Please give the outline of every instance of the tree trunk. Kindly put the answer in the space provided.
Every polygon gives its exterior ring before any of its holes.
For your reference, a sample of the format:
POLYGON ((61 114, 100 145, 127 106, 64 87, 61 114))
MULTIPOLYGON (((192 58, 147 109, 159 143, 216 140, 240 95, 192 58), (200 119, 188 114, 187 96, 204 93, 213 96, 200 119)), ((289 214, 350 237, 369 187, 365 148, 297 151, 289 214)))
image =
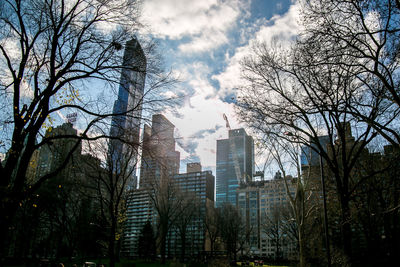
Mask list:
POLYGON ((0 236, 2 237, 0 243, 0 258, 4 258, 5 257, 7 253, 7 249, 9 244, 10 238, 9 234, 11 233, 10 229, 13 225, 12 224, 14 218, 17 210, 18 205, 17 201, 7 200, 7 198, 2 196, 1 203, 0 202, 1 207, 0 212, 0 236))
POLYGON ((115 230, 116 224, 114 217, 112 220, 110 232, 109 243, 109 247, 108 251, 109 255, 109 261, 110 267, 115 267, 115 260, 116 262, 115 255, 115 242, 116 228, 115 230))
POLYGON ((237 251, 236 246, 233 247, 235 247, 233 251, 234 255, 233 261, 234 259, 235 263, 237 259, 237 251))
POLYGON ((350 220, 350 213, 349 202, 346 200, 342 200, 341 204, 341 208, 342 214, 341 213, 342 218, 341 231, 342 236, 343 248, 344 253, 347 258, 348 259, 345 259, 347 264, 351 265, 352 261, 352 248, 351 244, 352 240, 352 236, 350 220))
POLYGON ((214 250, 214 243, 215 243, 211 238, 210 241, 210 258, 213 258, 214 250))
POLYGON ((303 225, 300 225, 299 234, 298 239, 299 237, 298 243, 299 241, 299 266, 301 267, 305 267, 306 265, 305 249, 303 231, 303 225))
POLYGON ((182 230, 181 237, 181 262, 184 262, 185 260, 186 244, 186 230, 184 230, 183 232, 182 230))
POLYGON ((167 227, 164 222, 163 224, 162 222, 161 227, 161 245, 160 249, 161 259, 161 264, 163 264, 163 266, 166 262, 166 245, 167 227))

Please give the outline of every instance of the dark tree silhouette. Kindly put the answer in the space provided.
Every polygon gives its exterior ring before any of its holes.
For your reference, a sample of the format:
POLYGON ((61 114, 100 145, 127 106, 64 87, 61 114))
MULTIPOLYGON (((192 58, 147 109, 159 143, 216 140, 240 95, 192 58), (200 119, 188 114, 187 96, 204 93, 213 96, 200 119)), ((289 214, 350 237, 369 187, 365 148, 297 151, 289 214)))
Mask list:
POLYGON ((147 260, 152 260, 155 258, 156 254, 156 242, 154 234, 152 224, 148 221, 147 221, 142 230, 139 237, 138 243, 139 257, 144 259, 147 260))
POLYGON ((246 227, 242 217, 238 211, 234 206, 229 203, 225 203, 220 209, 219 213, 220 215, 219 226, 221 230, 221 237, 226 247, 227 252, 230 260, 236 260, 237 256, 237 252, 242 248, 240 246, 244 243, 247 237, 246 234, 246 227))
POLYGON ((319 49, 314 51, 314 65, 323 65, 334 64, 340 69, 345 69, 353 65, 350 75, 362 85, 362 93, 357 101, 359 105, 354 105, 349 110, 358 119, 369 124, 386 139, 395 146, 400 143, 400 132, 398 126, 400 107, 400 93, 399 89, 400 81, 397 73, 399 69, 400 41, 400 23, 398 18, 400 14, 400 2, 396 0, 371 0, 365 1, 327 0, 302 0, 301 5, 301 20, 305 30, 302 34, 301 42, 315 45, 319 49), (371 110, 376 113, 374 117, 369 116, 371 110))
POLYGON ((126 115, 145 106, 155 108, 159 95, 151 93, 156 89, 160 89, 171 82, 170 76, 162 73, 159 57, 153 53, 155 47, 152 41, 142 47, 147 59, 146 78, 147 88, 138 104, 123 114, 115 114, 111 109, 110 97, 115 93, 114 89, 119 83, 122 70, 127 68, 137 72, 144 71, 136 66, 123 66, 123 48, 128 40, 133 39, 140 26, 138 22, 140 1, 92 0, 57 1, 45 0, 7 0, 0 3, 0 67, 4 70, 0 75, 1 124, 5 127, 1 133, 1 151, 7 155, 0 167, 0 236, 5 237, 20 203, 33 194, 44 182, 58 173, 65 167, 82 140, 95 140, 109 135, 97 130, 108 128, 114 115, 126 115), (53 171, 31 181, 27 179, 28 166, 34 152, 44 145, 62 138, 71 138, 75 142, 69 151, 65 153, 65 158, 53 171), (73 112, 77 113, 82 119, 81 131, 79 135, 50 137, 44 135, 45 129, 50 129, 57 118, 73 112))

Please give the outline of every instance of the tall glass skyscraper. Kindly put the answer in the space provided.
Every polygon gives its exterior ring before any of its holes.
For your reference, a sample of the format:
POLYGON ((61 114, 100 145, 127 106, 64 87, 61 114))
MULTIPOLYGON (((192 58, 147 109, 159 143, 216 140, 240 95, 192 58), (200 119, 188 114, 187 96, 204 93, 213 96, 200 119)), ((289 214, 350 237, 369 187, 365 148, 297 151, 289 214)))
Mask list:
POLYGON ((228 131, 229 133, 229 138, 227 139, 217 140, 216 174, 216 206, 219 207, 224 203, 228 202, 235 206, 236 206, 236 190, 239 186, 240 183, 248 182, 251 181, 254 171, 254 142, 252 137, 248 135, 243 128, 228 131))
MULTIPOLYGON (((111 124, 110 135, 112 136, 121 138, 133 145, 139 144, 139 136, 141 115, 146 73, 146 58, 142 48, 136 39, 132 39, 126 43, 123 60, 123 68, 121 72, 120 87, 119 86, 118 99, 114 102, 113 113, 116 114, 122 114, 120 115, 114 115, 111 124)), ((122 155, 126 154, 126 146, 121 142, 117 140, 112 140, 110 152, 114 163, 117 162, 122 155)), ((132 157, 132 165, 136 164, 136 157, 132 157)))

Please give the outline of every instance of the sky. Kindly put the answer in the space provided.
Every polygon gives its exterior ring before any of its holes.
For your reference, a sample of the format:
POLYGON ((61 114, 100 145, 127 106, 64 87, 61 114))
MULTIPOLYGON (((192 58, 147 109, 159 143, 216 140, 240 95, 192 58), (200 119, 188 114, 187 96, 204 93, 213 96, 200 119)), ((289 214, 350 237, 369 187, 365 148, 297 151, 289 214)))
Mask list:
MULTIPOLYGON (((298 5, 295 0, 146 0, 143 4, 142 22, 148 26, 153 36, 158 39, 166 67, 179 77, 180 82, 176 85, 173 93, 185 96, 179 106, 174 110, 167 111, 163 114, 176 126, 175 135, 177 139, 177 149, 181 154, 181 172, 185 172, 187 162, 201 162, 204 170, 212 170, 215 176, 216 154, 216 140, 228 138, 228 131, 222 114, 227 115, 232 129, 243 127, 250 133, 246 126, 239 124, 234 111, 234 105, 237 86, 241 84, 240 75, 240 62, 242 58, 249 54, 254 43, 262 41, 269 43, 280 42, 285 44, 294 39, 298 31, 298 5)), ((263 165, 262 157, 256 157, 258 167, 263 165)))

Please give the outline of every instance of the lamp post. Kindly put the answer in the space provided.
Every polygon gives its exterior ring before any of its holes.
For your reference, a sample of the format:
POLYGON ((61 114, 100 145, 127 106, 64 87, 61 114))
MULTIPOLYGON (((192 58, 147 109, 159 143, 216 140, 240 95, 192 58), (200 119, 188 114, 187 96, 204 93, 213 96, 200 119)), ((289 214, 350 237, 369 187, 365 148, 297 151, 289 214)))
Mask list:
MULTIPOLYGON (((331 267, 330 245, 329 243, 328 224, 327 210, 326 203, 326 192, 325 185, 324 170, 321 152, 319 152, 320 171, 321 175, 321 181, 323 200, 324 221, 325 242, 326 250, 327 261, 328 267, 331 267)), ((285 135, 293 137, 297 137, 291 132, 286 131, 284 134, 285 135)))

